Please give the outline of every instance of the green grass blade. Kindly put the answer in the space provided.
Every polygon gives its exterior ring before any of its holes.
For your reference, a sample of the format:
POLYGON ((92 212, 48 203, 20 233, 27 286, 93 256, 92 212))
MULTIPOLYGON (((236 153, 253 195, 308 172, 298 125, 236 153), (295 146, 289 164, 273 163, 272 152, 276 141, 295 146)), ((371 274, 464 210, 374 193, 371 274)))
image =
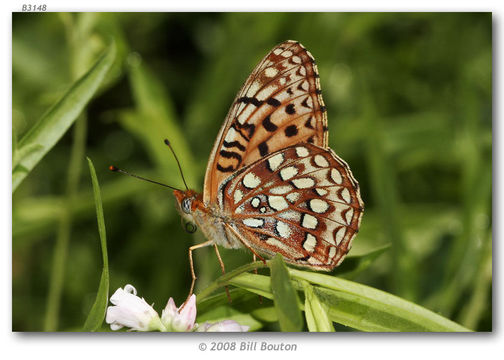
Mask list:
POLYGON ((289 268, 290 275, 295 279, 307 281, 318 286, 314 288, 316 293, 329 307, 329 315, 333 321, 363 331, 393 331, 416 332, 420 331, 441 332, 462 332, 470 330, 454 322, 418 305, 393 295, 368 286, 323 274, 302 271, 289 268))
POLYGON ((115 58, 115 46, 113 42, 101 57, 100 57, 90 70, 77 81, 73 85, 66 93, 23 137, 18 144, 18 156, 23 154, 23 158, 16 158, 17 167, 13 168, 12 181, 12 191, 14 192, 27 175, 52 148, 66 132, 74 122, 95 93, 107 73, 115 58))
POLYGON ((277 254, 269 264, 271 272, 271 289, 273 294, 275 306, 279 321, 281 330, 287 332, 294 332, 302 330, 303 324, 299 303, 296 292, 292 285, 287 268, 281 255, 277 254))
POLYGON ((95 170, 91 160, 87 158, 91 175, 94 193, 99 234, 100 238, 103 263, 103 268, 98 291, 95 301, 87 318, 83 327, 83 331, 95 331, 100 328, 101 325, 105 316, 108 302, 109 286, 109 281, 108 260, 106 240, 106 233, 101 196, 99 185, 95 170))
POLYGON ((41 145, 37 144, 31 144, 27 146, 26 146, 19 150, 17 148, 13 149, 13 153, 12 166, 13 169, 16 168, 20 161, 22 159, 30 155, 30 153, 34 152, 39 151, 43 148, 41 145))
POLYGON ((305 294, 305 316, 308 328, 310 332, 334 332, 334 328, 326 310, 325 305, 321 303, 317 295, 314 293, 313 288, 308 282, 303 282, 303 287, 305 294))

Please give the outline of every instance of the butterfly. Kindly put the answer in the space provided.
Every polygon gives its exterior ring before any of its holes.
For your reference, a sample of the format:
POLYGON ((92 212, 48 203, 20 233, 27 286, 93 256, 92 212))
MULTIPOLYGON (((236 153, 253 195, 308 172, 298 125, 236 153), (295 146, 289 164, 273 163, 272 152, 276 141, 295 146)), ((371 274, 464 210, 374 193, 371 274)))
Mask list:
POLYGON ((327 113, 321 94, 319 73, 313 57, 299 42, 288 40, 274 47, 253 70, 234 100, 216 139, 208 161, 202 194, 189 190, 174 190, 178 210, 183 218, 199 227, 208 240, 188 248, 192 279, 189 297, 193 291, 196 278, 191 251, 206 246, 214 246, 224 273, 224 267, 217 246, 228 248, 246 248, 261 259, 280 253, 287 263, 316 270, 329 271, 339 265, 349 251, 353 240, 359 229, 364 208, 358 184, 346 162, 328 147, 327 113))

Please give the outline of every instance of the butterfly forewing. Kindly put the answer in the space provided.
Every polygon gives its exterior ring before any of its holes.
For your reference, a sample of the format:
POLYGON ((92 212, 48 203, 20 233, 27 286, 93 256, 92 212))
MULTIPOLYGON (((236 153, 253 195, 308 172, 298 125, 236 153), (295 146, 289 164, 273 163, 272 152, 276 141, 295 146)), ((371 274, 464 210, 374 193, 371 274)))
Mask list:
POLYGON ((273 49, 255 68, 236 97, 232 105, 212 150, 205 177, 204 202, 216 201, 219 185, 234 172, 276 151, 301 142, 308 142, 325 148, 327 144, 327 119, 320 89, 319 75, 312 55, 297 41, 286 41, 273 49))
POLYGON ((233 214, 231 225, 249 246, 259 253, 270 255, 281 253, 288 262, 317 269, 330 270, 339 264, 350 248, 352 240, 358 231, 363 211, 363 204, 360 196, 359 187, 347 164, 331 150, 307 143, 301 143, 275 152, 233 174, 219 188, 219 204, 225 212, 233 214))

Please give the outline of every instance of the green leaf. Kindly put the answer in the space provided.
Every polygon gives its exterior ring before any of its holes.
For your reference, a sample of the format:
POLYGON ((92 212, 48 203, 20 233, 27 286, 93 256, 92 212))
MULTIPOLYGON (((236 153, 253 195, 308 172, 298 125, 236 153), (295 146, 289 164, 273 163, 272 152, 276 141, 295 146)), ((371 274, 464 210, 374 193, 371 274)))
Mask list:
POLYGON ((371 265, 376 258, 391 248, 389 244, 383 246, 366 253, 360 255, 354 256, 347 256, 340 266, 339 265, 333 273, 334 275, 346 278, 347 279, 352 279, 360 273, 371 265))
POLYGON ((289 268, 290 275, 295 279, 307 281, 318 286, 313 288, 315 293, 328 307, 329 318, 333 321, 363 331, 392 331, 415 332, 423 331, 438 332, 461 332, 470 330, 423 307, 388 293, 364 285, 323 274, 302 271, 289 268))
POLYGON ((271 288, 280 325, 281 330, 287 332, 294 332, 302 330, 303 324, 299 303, 296 292, 292 285, 287 268, 280 253, 276 255, 269 264, 271 272, 271 288))
POLYGON ((13 167, 12 182, 12 191, 14 192, 27 175, 52 148, 60 139, 77 118, 96 91, 103 80, 114 60, 115 56, 115 46, 113 42, 100 58, 99 58, 92 68, 77 81, 72 86, 65 94, 23 137, 17 144, 18 150, 15 161, 16 167, 13 167))
POLYGON ((307 323, 308 328, 310 332, 334 332, 334 328, 326 310, 326 306, 322 304, 317 296, 314 292, 312 286, 307 282, 303 282, 303 286, 305 294, 305 316, 307 323))
MULTIPOLYGON (((362 331, 381 332, 417 332, 421 331, 440 332, 461 332, 470 330, 425 308, 393 295, 367 286, 350 281, 341 279, 328 275, 304 271, 289 269, 294 287, 298 290, 305 290, 302 284, 306 281, 318 286, 312 286, 312 290, 326 310, 328 316, 331 321, 362 331)), ((273 295, 271 291, 270 280, 268 276, 243 273, 228 281, 233 285, 271 299, 273 295)))
POLYGON ((94 193, 99 234, 100 238, 103 263, 103 268, 98 291, 95 302, 94 303, 83 327, 83 331, 95 331, 99 329, 104 319, 108 303, 109 285, 108 257, 107 253, 106 234, 104 218, 100 190, 98 181, 94 167, 91 160, 87 158, 91 175, 94 193))
POLYGON ((254 293, 269 299, 273 299, 274 297, 271 288, 271 280, 269 276, 262 275, 258 275, 247 273, 243 273, 229 280, 229 284, 236 286, 254 293))

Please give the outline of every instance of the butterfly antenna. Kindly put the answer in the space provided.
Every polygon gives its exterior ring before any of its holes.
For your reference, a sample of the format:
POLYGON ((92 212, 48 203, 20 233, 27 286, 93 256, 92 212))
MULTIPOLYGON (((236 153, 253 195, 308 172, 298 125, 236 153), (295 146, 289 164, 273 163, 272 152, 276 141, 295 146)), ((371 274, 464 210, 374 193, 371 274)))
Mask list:
POLYGON ((181 191, 181 190, 171 186, 155 181, 136 175, 128 172, 124 170, 120 169, 115 166, 111 165, 110 167, 109 165, 109 170, 114 172, 118 172, 135 178, 152 183, 166 187, 170 188, 171 189, 181 191))
POLYGON ((181 166, 179 161, 174 150, 173 149, 168 139, 165 139, 164 142, 170 149, 176 161, 184 184, 186 188, 186 190, 190 190, 189 189, 185 180, 181 166))

